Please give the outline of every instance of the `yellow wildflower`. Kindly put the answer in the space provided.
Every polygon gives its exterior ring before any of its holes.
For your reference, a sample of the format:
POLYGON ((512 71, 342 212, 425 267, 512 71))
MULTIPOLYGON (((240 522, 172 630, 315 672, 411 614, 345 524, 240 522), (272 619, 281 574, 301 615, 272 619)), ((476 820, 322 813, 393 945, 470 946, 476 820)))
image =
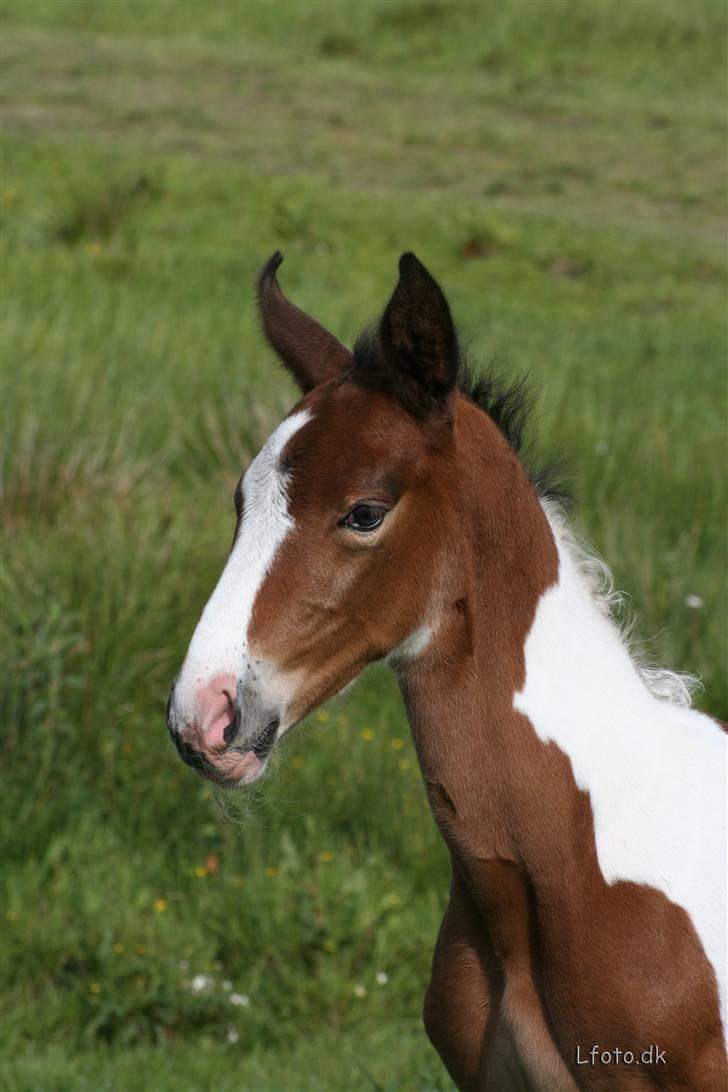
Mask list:
POLYGON ((208 874, 207 870, 205 866, 197 866, 194 871, 195 871, 195 875, 199 878, 205 878, 208 874))
POLYGON ((360 732, 360 736, 362 740, 369 741, 373 740, 375 735, 374 731, 370 728, 366 728, 360 732))
POLYGON ((154 903, 154 908, 157 913, 161 913, 165 912, 168 908, 168 902, 162 898, 157 898, 154 903))
POLYGON ((113 950, 117 955, 122 954, 125 950, 125 944, 121 942, 116 942, 113 946, 113 950))
POLYGON ((142 956, 146 955, 146 947, 142 944, 138 944, 135 949, 137 955, 142 956))
POLYGON ((404 757, 399 760, 398 766, 399 765, 400 770, 405 771, 410 768, 411 762, 408 757, 404 757))
POLYGON ((403 739, 397 737, 391 740, 391 747, 396 750, 402 749, 404 745, 403 739))
POLYGON ((326 850, 328 851, 323 851, 320 855, 320 860, 327 863, 332 861, 334 858, 333 852, 326 850))
POLYGON ((264 870, 264 875, 268 878, 274 878, 278 875, 278 870, 274 867, 270 866, 266 866, 264 870))
POLYGON ((399 895, 394 893, 387 896, 387 902, 390 906, 395 907, 400 904, 401 900, 399 895))
POLYGON ((294 756, 292 760, 292 764, 293 768, 298 769, 302 768, 304 764, 304 758, 301 756, 294 756))
POLYGON ((94 994, 100 994, 102 991, 102 986, 97 982, 92 982, 89 987, 90 992, 94 994))
POLYGON ((11 909, 11 910, 6 911, 5 916, 6 920, 11 922, 17 920, 18 916, 17 911, 11 909))
POLYGON ((326 710, 322 710, 317 713, 316 718, 320 723, 327 723, 330 718, 330 714, 326 710))

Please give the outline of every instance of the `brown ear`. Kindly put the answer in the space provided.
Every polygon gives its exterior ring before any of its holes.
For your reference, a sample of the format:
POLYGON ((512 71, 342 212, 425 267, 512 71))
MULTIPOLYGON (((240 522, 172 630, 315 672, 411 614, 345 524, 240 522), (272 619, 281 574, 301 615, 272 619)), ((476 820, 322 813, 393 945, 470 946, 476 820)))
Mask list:
POLYGON ((360 383, 385 389, 396 395, 405 407, 415 415, 421 416, 446 406, 457 383, 460 359, 456 333, 445 296, 437 283, 413 253, 404 253, 399 262, 399 281, 383 315, 374 339, 366 336, 358 341, 354 351, 355 360, 353 378, 360 383))
POLYGON ((280 289, 276 277, 277 270, 283 260, 283 255, 277 250, 262 269, 258 282, 258 300, 264 333, 269 343, 304 393, 347 369, 352 364, 352 354, 331 334, 312 318, 289 301, 280 289))

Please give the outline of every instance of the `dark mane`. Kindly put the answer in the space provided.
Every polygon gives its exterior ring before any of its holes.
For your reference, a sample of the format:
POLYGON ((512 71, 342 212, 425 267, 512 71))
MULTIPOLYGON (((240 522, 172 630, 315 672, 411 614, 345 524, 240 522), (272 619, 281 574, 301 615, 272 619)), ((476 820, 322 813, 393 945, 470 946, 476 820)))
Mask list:
POLYGON ((488 370, 476 376, 467 363, 461 362, 458 378, 458 390, 472 401, 488 415, 512 448, 518 455, 528 474, 530 480, 540 497, 553 499, 569 507, 573 495, 563 481, 566 469, 564 459, 558 458, 543 463, 537 456, 532 443, 527 438, 527 428, 534 401, 533 393, 527 375, 511 381, 497 373, 488 370))
POLYGON ((533 402, 533 398, 526 376, 510 382, 500 375, 487 371, 475 377, 468 363, 462 363, 458 377, 458 390, 482 409, 491 419, 516 453, 520 454, 523 450, 525 442, 525 433, 533 402))

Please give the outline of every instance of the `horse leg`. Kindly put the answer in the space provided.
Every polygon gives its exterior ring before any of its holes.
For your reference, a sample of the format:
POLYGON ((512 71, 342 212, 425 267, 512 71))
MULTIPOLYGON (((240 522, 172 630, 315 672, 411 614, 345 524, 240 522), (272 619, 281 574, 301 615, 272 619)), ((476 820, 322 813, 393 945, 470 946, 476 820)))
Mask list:
POLYGON ((541 1001, 532 978, 528 945, 528 911, 520 902, 522 892, 518 875, 502 863, 486 870, 489 883, 485 888, 499 891, 501 902, 492 906, 487 899, 488 919, 495 931, 493 937, 473 893, 463 877, 459 865, 453 862, 450 897, 436 944, 430 985, 425 996, 424 1021, 428 1036, 459 1090, 468 1092, 576 1092, 576 1084, 551 1037, 541 1001), (494 940, 500 944, 501 952, 496 956, 494 940), (514 919, 522 923, 517 929, 513 924, 514 919))
POLYGON ((475 1092, 482 1088, 482 1062, 489 1025, 494 1014, 494 978, 497 974, 497 968, 485 925, 462 878, 453 863, 450 897, 440 929, 434 953, 430 983, 425 995, 423 1016, 426 1032, 453 1080, 461 1092, 475 1092))

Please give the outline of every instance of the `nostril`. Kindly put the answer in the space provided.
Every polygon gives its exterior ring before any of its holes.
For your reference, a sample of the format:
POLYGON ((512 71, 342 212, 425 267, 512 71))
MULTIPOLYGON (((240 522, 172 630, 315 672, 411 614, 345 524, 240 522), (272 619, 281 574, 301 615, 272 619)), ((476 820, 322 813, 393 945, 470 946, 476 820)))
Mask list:
POLYGON ((235 680, 231 677, 223 676, 214 679, 197 692, 189 721, 195 725, 206 751, 218 753, 229 747, 239 727, 236 703, 233 697, 235 690, 235 680))
POLYGON ((225 745, 229 746, 239 734, 241 719, 241 713, 240 706, 228 694, 229 710, 230 717, 228 723, 223 730, 223 740, 225 745))

